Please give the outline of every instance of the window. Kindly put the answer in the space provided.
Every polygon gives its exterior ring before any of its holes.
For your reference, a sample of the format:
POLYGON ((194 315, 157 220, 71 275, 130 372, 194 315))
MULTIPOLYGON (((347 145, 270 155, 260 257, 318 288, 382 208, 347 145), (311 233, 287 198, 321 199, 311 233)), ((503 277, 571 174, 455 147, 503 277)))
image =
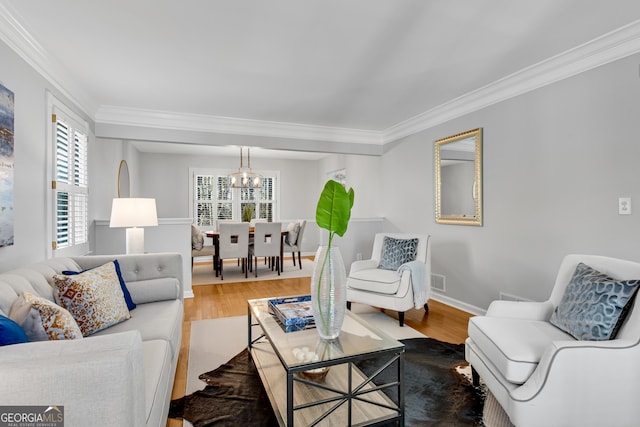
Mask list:
POLYGON ((191 173, 193 185, 193 201, 192 208, 196 226, 216 228, 216 220, 223 219, 240 221, 245 207, 250 205, 254 208, 253 219, 264 219, 271 222, 278 219, 276 191, 277 173, 262 173, 264 177, 261 188, 256 189, 252 188, 235 189, 231 187, 227 172, 214 170, 198 170, 191 173))
POLYGON ((54 101, 52 108, 52 138, 53 175, 52 179, 53 201, 53 236, 52 247, 55 256, 85 254, 89 248, 88 215, 88 133, 86 124, 54 101))

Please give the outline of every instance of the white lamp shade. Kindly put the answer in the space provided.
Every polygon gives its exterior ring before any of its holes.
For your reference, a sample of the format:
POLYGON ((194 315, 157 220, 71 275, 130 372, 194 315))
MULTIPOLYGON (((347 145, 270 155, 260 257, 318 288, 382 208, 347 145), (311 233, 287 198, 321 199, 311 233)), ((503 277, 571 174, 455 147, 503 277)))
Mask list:
POLYGON ((113 198, 110 222, 110 227, 138 227, 157 226, 158 223, 155 198, 113 198))

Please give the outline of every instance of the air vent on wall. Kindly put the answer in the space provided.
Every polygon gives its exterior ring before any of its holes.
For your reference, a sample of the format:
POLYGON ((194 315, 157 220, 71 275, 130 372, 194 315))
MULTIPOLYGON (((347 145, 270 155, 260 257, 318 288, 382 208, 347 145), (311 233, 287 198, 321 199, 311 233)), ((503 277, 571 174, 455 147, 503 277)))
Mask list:
POLYGON ((500 292, 499 297, 500 295, 500 300, 509 301, 531 301, 531 300, 518 296, 511 294, 500 292))
POLYGON ((446 279, 444 275, 436 274, 432 274, 431 277, 431 286, 432 290, 443 293, 446 293, 446 279))

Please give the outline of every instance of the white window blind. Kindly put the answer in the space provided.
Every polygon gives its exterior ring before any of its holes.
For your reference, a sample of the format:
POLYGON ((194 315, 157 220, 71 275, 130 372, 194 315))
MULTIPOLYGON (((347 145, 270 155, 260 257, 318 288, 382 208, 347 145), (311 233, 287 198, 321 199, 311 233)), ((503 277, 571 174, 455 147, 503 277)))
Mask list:
POLYGON ((88 138, 87 131, 80 125, 76 124, 74 120, 65 118, 57 114, 53 114, 52 119, 54 130, 54 178, 51 183, 54 193, 54 236, 53 247, 56 251, 74 247, 88 247, 88 138))
POLYGON ((254 205, 254 218, 264 219, 268 221, 275 221, 276 212, 275 205, 277 202, 275 188, 276 176, 265 175, 263 180, 262 187, 258 189, 251 188, 235 189, 231 188, 227 173, 212 170, 193 174, 193 210, 197 226, 202 227, 216 227, 216 220, 221 219, 240 221, 243 209, 248 205, 254 205))
POLYGON ((274 215, 274 210, 273 208, 275 200, 274 193, 274 177, 264 177, 259 193, 258 204, 258 214, 257 218, 261 219, 265 219, 272 223, 274 215))

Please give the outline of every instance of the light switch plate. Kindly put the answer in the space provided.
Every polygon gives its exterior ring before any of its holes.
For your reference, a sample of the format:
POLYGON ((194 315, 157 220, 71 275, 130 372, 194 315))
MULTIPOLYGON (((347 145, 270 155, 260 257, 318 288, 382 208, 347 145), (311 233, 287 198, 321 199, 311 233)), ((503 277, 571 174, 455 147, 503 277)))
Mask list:
POLYGON ((620 215, 631 215, 631 198, 629 197, 619 197, 618 202, 618 211, 620 215))

